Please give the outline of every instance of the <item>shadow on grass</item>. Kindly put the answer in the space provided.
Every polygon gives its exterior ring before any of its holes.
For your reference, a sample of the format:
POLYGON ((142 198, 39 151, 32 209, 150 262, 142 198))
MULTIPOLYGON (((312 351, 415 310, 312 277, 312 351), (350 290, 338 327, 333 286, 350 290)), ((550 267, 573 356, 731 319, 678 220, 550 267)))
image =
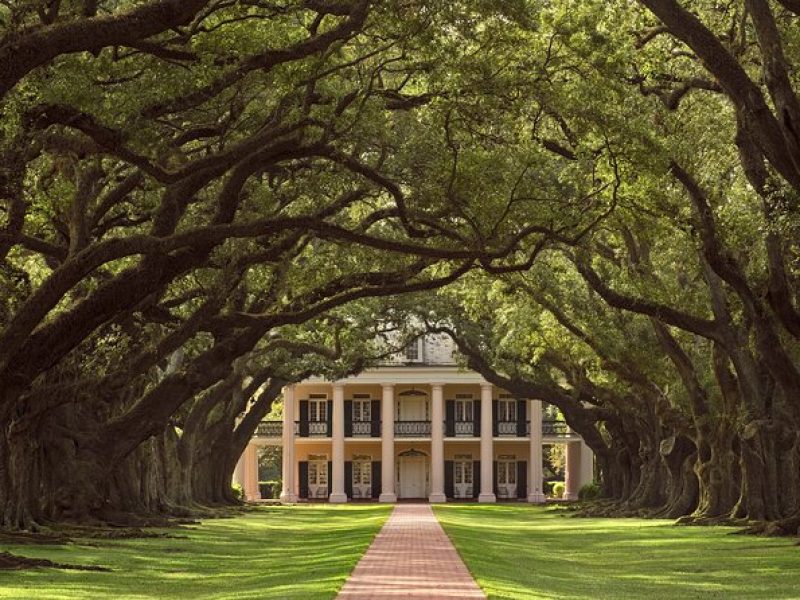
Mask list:
POLYGON ((389 514, 391 507, 372 505, 310 506, 260 508, 237 518, 208 521, 187 533, 188 539, 169 539, 117 540, 86 545, 79 541, 63 546, 10 546, 9 551, 37 558, 46 558, 56 562, 108 566, 113 573, 72 572, 48 569, 0 573, 0 598, 74 599, 95 598, 133 599, 168 598, 226 599, 253 598, 308 599, 333 598, 389 514))
POLYGON ((472 573, 491 598, 527 599, 534 598, 562 599, 635 598, 657 599, 690 598, 800 598, 800 550, 787 540, 730 536, 731 528, 708 528, 676 527, 666 520, 572 518, 557 510, 521 505, 454 505, 435 507, 437 516, 472 573))

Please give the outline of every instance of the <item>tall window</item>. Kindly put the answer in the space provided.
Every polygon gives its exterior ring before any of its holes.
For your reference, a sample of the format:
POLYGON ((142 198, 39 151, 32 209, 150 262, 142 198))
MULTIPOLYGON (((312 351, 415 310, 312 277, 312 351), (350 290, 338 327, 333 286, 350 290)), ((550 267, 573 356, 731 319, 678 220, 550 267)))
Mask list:
POLYGON ((309 401, 309 420, 313 422, 323 422, 327 421, 327 399, 321 399, 317 400, 313 399, 309 401))
POLYGON ((473 399, 467 399, 457 398, 455 402, 455 420, 461 422, 471 422, 474 420, 473 413, 474 403, 473 399))
POLYGON ((371 457, 364 455, 357 455, 353 457, 352 467, 353 469, 353 485, 356 487, 362 486, 366 487, 371 486, 371 476, 372 472, 371 467, 371 457))
POLYGON ((498 478, 498 485, 512 485, 516 484, 516 477, 517 471, 516 460, 513 458, 501 458, 498 462, 498 472, 497 470, 498 478))
POLYGON ((308 480, 309 490, 311 497, 323 497, 327 496, 328 471, 327 455, 309 455, 308 460, 308 480))
POLYGON ((517 404, 515 399, 500 399, 498 407, 498 421, 503 422, 513 422, 517 420, 517 404))
POLYGON ((367 399, 354 399, 352 404, 353 414, 352 419, 356 422, 367 422, 371 420, 371 400, 367 399))

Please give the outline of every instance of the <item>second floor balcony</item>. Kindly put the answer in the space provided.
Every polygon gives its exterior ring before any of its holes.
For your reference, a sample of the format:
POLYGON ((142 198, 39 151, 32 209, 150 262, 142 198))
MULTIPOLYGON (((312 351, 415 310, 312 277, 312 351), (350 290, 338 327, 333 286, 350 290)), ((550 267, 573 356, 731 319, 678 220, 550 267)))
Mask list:
MULTIPOLYGON (((431 436, 431 420, 397 420, 394 424, 394 433, 396 438, 426 438, 431 436)), ((345 423, 345 437, 364 438, 381 438, 381 422, 376 420, 365 421, 361 420, 352 420, 345 423)), ((333 432, 330 421, 295 421, 294 426, 295 436, 330 438, 333 432)), ((493 429, 493 437, 530 437, 530 422, 508 421, 495 421, 493 429)), ((480 421, 444 421, 445 437, 480 437, 480 421)), ((578 435, 571 432, 565 422, 545 417, 542 421, 542 434, 546 437, 570 438, 578 435)), ((279 420, 264 420, 258 426, 254 436, 273 439, 282 437, 283 422, 279 420)))
POLYGON ((395 421, 394 428, 395 436, 399 438, 420 437, 430 437, 431 433, 431 421, 401 421, 395 421))
POLYGON ((542 434, 545 436, 563 436, 565 437, 571 434, 566 422, 552 419, 543 419, 542 424, 542 434))

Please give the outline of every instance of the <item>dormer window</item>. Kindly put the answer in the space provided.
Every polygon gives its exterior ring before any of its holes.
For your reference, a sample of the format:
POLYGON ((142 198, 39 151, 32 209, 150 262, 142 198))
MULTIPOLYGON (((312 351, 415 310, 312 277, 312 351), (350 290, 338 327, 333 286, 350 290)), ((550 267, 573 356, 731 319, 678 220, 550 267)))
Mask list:
POLYGON ((404 350, 404 356, 407 362, 422 362, 423 358, 423 338, 418 338, 409 343, 404 350))

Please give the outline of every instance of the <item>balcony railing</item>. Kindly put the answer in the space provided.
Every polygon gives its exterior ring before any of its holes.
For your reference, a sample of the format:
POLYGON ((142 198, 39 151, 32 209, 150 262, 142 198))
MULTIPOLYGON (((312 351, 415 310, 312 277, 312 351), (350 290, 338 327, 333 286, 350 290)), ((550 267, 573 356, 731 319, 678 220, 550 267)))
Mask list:
MULTIPOLYGON (((431 421, 395 421, 395 436, 400 437, 429 437, 431 433, 431 421)), ((258 424, 255 435, 259 437, 272 438, 281 438, 283 429, 283 421, 269 420, 258 424)), ((567 437, 571 434, 565 422, 545 418, 542 422, 542 435, 567 437)), ((308 426, 308 435, 315 437, 330 437, 326 421, 309 421, 308 426)), ((477 435, 473 421, 455 421, 454 426, 455 435, 467 437, 477 435)), ((353 437, 372 437, 372 423, 368 421, 352 421, 353 437)), ((517 421, 500 421, 497 428, 499 436, 517 436, 517 421)), ((294 422, 295 435, 299 435, 299 422, 294 422)), ((526 435, 530 436, 530 421, 526 421, 526 435)))
POLYGON ((369 421, 352 421, 352 436, 357 437, 363 436, 370 437, 372 433, 372 423, 369 421))
POLYGON ((542 420, 542 431, 543 435, 566 436, 570 434, 566 423, 562 421, 550 420, 542 420))
POLYGON ((497 424, 498 435, 503 436, 517 436, 517 421, 499 421, 497 424))
POLYGON ((309 431, 309 436, 324 437, 329 437, 328 426, 327 421, 308 421, 309 431))
POLYGON ((474 421, 455 421, 454 426, 455 436, 474 436, 474 421))
POLYGON ((395 421, 395 435, 398 437, 427 437, 431 435, 431 421, 395 421))
POLYGON ((260 437, 276 438, 282 436, 283 426, 283 421, 273 420, 275 421, 263 421, 257 425, 256 435, 260 437))

